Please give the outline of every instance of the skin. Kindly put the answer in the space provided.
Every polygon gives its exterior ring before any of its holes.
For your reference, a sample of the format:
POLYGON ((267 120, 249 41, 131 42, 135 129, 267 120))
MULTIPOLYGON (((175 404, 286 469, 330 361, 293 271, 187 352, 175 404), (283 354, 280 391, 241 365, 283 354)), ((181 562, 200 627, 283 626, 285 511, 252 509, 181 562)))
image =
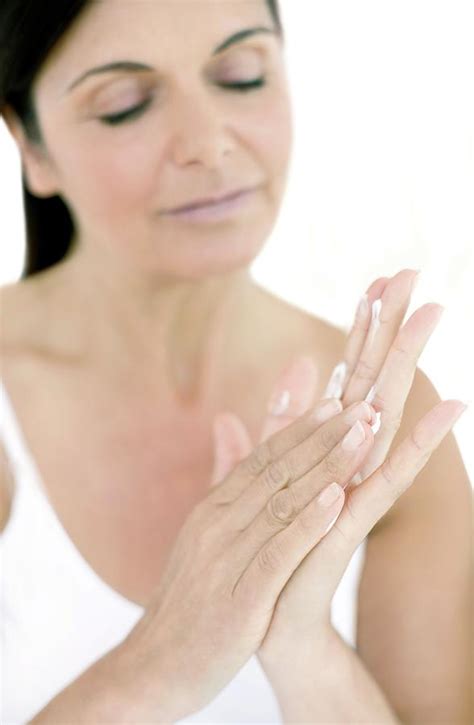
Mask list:
POLYGON ((242 340, 252 340, 248 310, 262 301, 248 269, 274 227, 285 189, 292 139, 291 115, 282 43, 276 34, 255 34, 213 58, 212 50, 234 32, 253 26, 275 27, 265 2, 158 2, 137 3, 132 1, 105 0, 89 5, 48 58, 35 82, 34 96, 45 145, 37 148, 27 141, 11 115, 6 117, 21 149, 30 189, 40 197, 60 193, 74 211, 78 224, 75 252, 49 275, 57 308, 67 311, 68 324, 74 326, 76 345, 94 353, 96 362, 123 368, 144 358, 163 391, 175 390, 177 405, 201 404, 208 394, 206 370, 237 370, 242 363, 242 340), (243 213, 217 225, 191 225, 160 215, 160 210, 180 206, 191 200, 258 184, 258 188, 243 213), (155 72, 96 74, 67 93, 68 86, 86 70, 112 60, 127 59, 152 65, 155 72), (154 92, 155 100, 142 116, 120 126, 106 126, 97 117, 119 112, 139 103, 154 92), (217 84, 250 80, 266 74, 269 85, 245 94, 222 88, 217 84), (86 299, 95 299, 94 316, 82 314, 86 299))
MULTIPOLYGON (((471 575, 467 574, 472 564, 471 487, 452 433, 447 432, 462 413, 463 405, 458 401, 441 401, 433 386, 415 364, 439 322, 443 307, 432 303, 421 307, 401 326, 410 301, 415 273, 406 269, 391 279, 379 278, 367 290, 369 310, 358 309, 341 357, 349 366, 340 400, 345 409, 375 386, 372 404, 381 415, 381 427, 374 438, 368 428, 363 457, 348 463, 343 454, 328 468, 323 462, 317 490, 332 479, 344 487, 344 501, 334 525, 293 574, 279 598, 270 627, 257 654, 280 699, 286 721, 331 721, 332 717, 389 722, 398 714, 402 722, 472 722, 472 707, 468 702, 472 673, 469 636, 472 619, 471 575), (331 599, 354 549, 371 526, 359 598, 356 654, 329 624, 331 599), (375 299, 381 301, 380 324, 371 323, 370 308, 375 299), (440 638, 447 643, 435 667, 433 661, 440 638), (362 485, 350 484, 355 468, 362 474, 362 485), (416 684, 422 678, 425 688, 416 684)), ((272 435, 295 421, 312 402, 318 373, 307 359, 297 360, 278 381, 273 392, 276 397, 283 391, 290 393, 288 409, 280 416, 267 416, 260 438, 271 452, 275 451, 272 435)), ((219 485, 238 462, 252 453, 253 444, 241 419, 231 415, 217 438, 213 485, 219 485)), ((308 482, 291 478, 291 515, 305 505, 308 482)), ((298 468, 295 459, 290 470, 298 468)))
MULTIPOLYGON (((248 268, 273 228, 283 196, 291 149, 290 105, 280 42, 270 36, 258 36, 238 47, 264 49, 273 82, 267 89, 244 96, 215 87, 200 72, 222 73, 224 57, 210 60, 213 47, 240 28, 272 23, 264 3, 227 2, 224 14, 216 3, 140 3, 140 14, 135 3, 106 0, 92 4, 47 60, 35 84, 35 99, 46 145, 37 147, 29 143, 12 113, 6 119, 20 147, 30 189, 39 196, 61 193, 71 206, 79 223, 75 251, 65 262, 40 277, 33 287, 44 309, 62 311, 54 317, 48 342, 85 359, 90 370, 113 371, 116 379, 131 374, 153 381, 153 393, 166 401, 165 413, 204 409, 214 389, 219 402, 242 365, 268 361, 268 351, 254 345, 259 338, 254 319, 275 309, 250 278, 248 268), (186 202, 192 198, 259 181, 262 186, 246 213, 225 224, 197 228, 159 217, 156 210, 186 202), (65 88, 85 70, 118 55, 163 69, 163 76, 107 77, 111 95, 95 104, 92 97, 107 78, 98 76, 67 95, 65 88), (96 120, 99 114, 118 111, 138 101, 144 87, 164 90, 164 99, 124 127, 106 127, 96 120), (94 299, 94 314, 83 315, 89 300, 94 299), (210 171, 218 164, 220 174, 211 180, 210 171), (193 32, 199 20, 199 38, 193 32)), ((362 621, 361 649, 374 670, 385 677, 384 688, 408 711, 421 712, 420 693, 410 690, 410 666, 390 672, 378 651, 395 630, 400 652, 408 653, 408 643, 402 641, 403 624, 390 628, 383 618, 386 604, 369 615, 381 634, 374 645, 366 619, 362 621)), ((432 390, 421 396, 421 385, 415 384, 407 427, 400 434, 409 434, 414 416, 434 405, 432 390)), ((235 58, 240 75, 256 76, 255 50, 244 55, 235 46, 226 57, 235 58)), ((450 449, 439 449, 451 472, 458 469, 457 487, 467 499, 460 459, 450 440, 450 449)), ((374 569, 375 556, 366 570, 377 582, 363 600, 367 603, 386 586, 380 586, 387 565, 374 569)), ((397 534, 389 548, 390 533, 378 539, 378 551, 399 552, 399 528, 388 527, 397 534)), ((418 491, 427 490, 440 466, 439 459, 417 479, 418 491)), ((413 567, 413 597, 429 588, 420 578, 423 562, 413 567)), ((318 340, 334 354, 343 347, 341 338, 333 346, 326 335, 318 340)), ((426 508, 432 518, 425 516, 429 531, 435 530, 435 508, 426 508)), ((455 604, 460 588, 455 585, 444 609, 455 604)), ((458 662, 456 651, 445 649, 446 661, 458 662)), ((411 512, 406 495, 397 510, 411 512)), ((415 664, 426 648, 418 647, 412 656, 415 664)), ((450 561, 461 558, 453 547, 450 561)), ((434 673, 429 683, 438 691, 434 673)), ((440 623, 433 619, 433 632, 440 623)))

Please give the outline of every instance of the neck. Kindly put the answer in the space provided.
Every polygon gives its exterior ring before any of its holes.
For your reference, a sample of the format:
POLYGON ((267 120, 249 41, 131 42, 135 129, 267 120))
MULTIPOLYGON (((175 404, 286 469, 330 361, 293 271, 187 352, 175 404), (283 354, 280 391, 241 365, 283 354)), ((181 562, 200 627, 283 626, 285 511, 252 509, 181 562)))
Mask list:
POLYGON ((201 400, 206 394, 206 383, 215 384, 214 374, 238 366, 244 350, 250 347, 241 344, 248 335, 256 289, 247 268, 216 276, 194 280, 146 279, 139 275, 114 269, 75 255, 57 267, 55 288, 59 295, 54 308, 61 310, 64 324, 70 325, 75 338, 93 364, 112 372, 117 371, 151 376, 158 389, 165 388, 183 402, 201 400))

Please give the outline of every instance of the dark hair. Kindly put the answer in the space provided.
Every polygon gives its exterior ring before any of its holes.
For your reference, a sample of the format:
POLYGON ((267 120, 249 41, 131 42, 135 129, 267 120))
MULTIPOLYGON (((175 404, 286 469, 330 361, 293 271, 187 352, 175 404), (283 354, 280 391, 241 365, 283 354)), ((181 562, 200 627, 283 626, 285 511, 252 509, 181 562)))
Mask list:
MULTIPOLYGON (((42 138, 32 98, 32 88, 35 78, 48 54, 87 4, 89 0, 21 0, 0 0, 0 112, 6 104, 14 111, 22 123, 27 136, 33 143, 42 144, 42 138)), ((50 267, 64 259, 72 248, 74 226, 71 211, 59 195, 46 198, 35 197, 27 188, 23 171, 22 176, 22 186, 26 234, 26 256, 21 278, 25 278, 50 267)), ((265 0, 282 39, 283 35, 278 0, 265 0)))

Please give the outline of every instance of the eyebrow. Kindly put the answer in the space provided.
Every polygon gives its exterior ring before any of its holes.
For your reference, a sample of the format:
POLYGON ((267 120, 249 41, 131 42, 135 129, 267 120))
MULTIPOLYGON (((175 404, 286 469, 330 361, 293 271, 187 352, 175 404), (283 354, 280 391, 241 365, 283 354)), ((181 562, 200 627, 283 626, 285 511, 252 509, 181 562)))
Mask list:
MULTIPOLYGON (((155 69, 151 66, 137 62, 136 61, 116 61, 90 69, 84 73, 78 78, 66 89, 68 93, 80 83, 90 76, 113 71, 126 71, 130 72, 151 71, 155 69)), ((278 31, 274 29, 263 26, 259 26, 239 31, 228 38, 214 49, 212 56, 218 55, 229 47, 251 36, 262 33, 278 35, 278 31)))

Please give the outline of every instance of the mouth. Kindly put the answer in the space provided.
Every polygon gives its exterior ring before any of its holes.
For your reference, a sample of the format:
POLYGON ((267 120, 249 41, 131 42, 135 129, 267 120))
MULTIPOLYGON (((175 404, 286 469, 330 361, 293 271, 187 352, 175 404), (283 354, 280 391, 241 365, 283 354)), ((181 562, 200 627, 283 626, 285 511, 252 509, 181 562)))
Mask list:
POLYGON ((201 209, 211 209, 216 208, 223 204, 223 203, 232 201, 238 198, 242 195, 254 190, 255 186, 251 188, 246 188, 240 189, 218 198, 210 198, 197 201, 191 204, 176 208, 166 210, 162 213, 166 215, 193 211, 201 209))
POLYGON ((195 205, 177 211, 167 212, 163 215, 170 219, 193 224, 202 223, 213 223, 224 222, 234 218, 238 218, 250 205, 251 201, 256 195, 257 187, 240 191, 226 196, 220 200, 205 204, 195 205))

